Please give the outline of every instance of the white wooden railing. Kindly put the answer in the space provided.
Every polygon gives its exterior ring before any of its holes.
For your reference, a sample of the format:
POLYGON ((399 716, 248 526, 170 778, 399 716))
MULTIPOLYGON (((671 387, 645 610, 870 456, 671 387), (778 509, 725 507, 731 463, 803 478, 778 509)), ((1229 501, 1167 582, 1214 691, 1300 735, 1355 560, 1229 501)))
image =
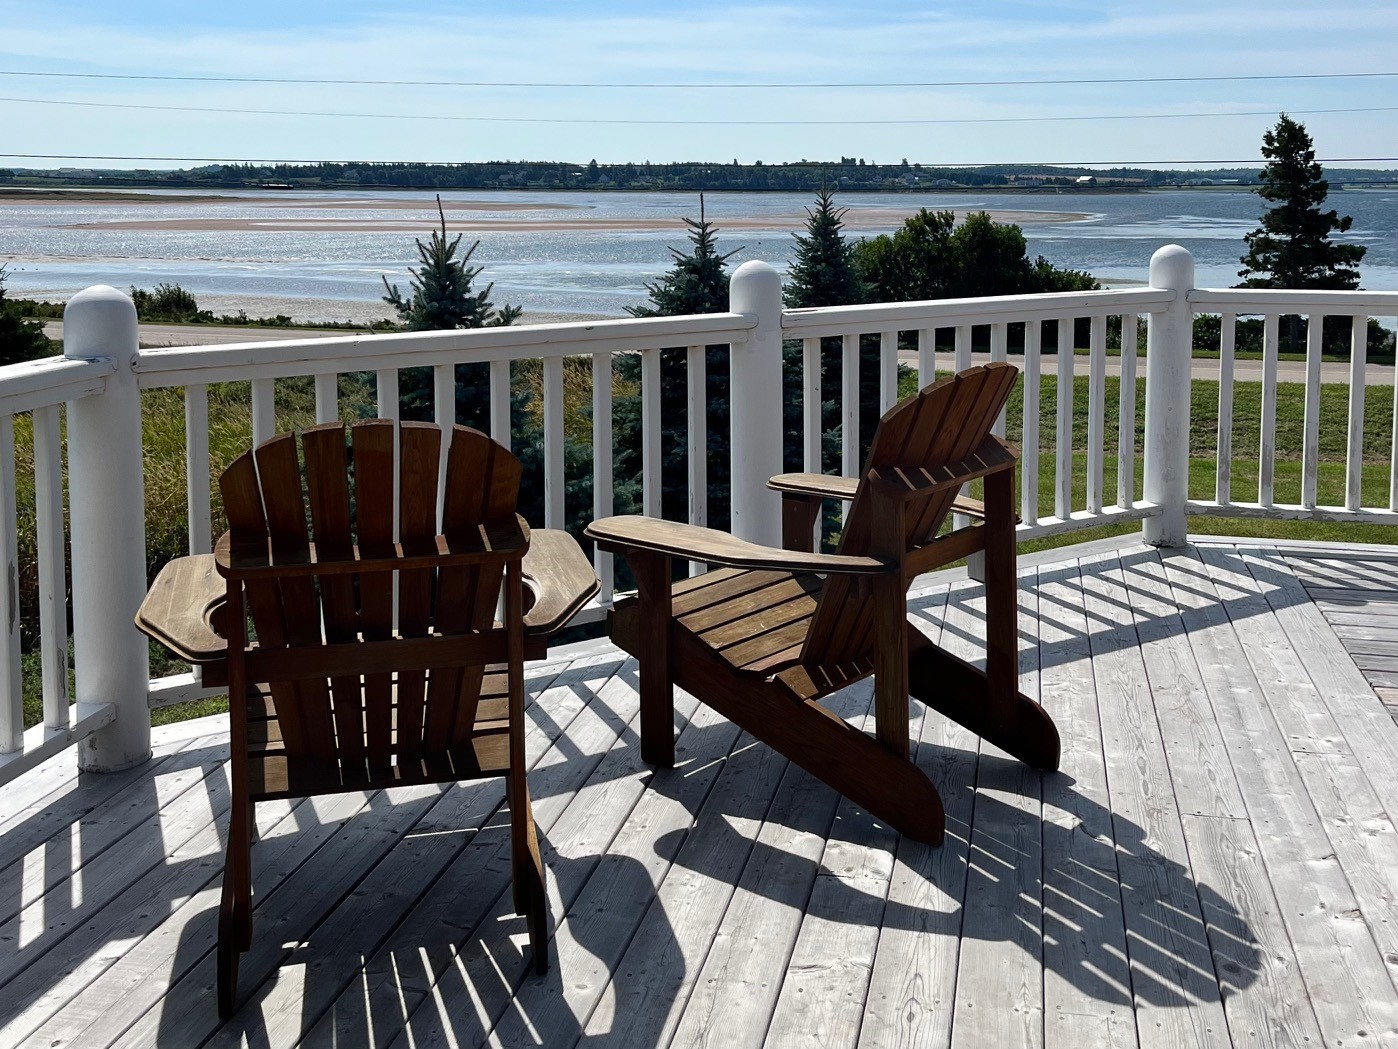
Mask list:
MULTIPOLYGON (((1367 502, 1363 485, 1364 329, 1368 318, 1398 316, 1398 293, 1278 292, 1194 289, 1192 259, 1182 248, 1165 247, 1153 257, 1148 286, 1126 290, 783 310, 780 275, 761 262, 746 262, 733 276, 728 314, 141 350, 131 300, 110 288, 92 288, 71 300, 65 315, 65 357, 0 369, 0 562, 5 571, 0 648, 0 785, 75 742, 83 768, 115 771, 149 755, 149 707, 204 694, 195 674, 150 681, 146 643, 131 621, 146 586, 141 401, 159 388, 179 388, 184 399, 189 550, 207 552, 213 539, 208 394, 211 383, 250 383, 250 431, 257 442, 275 432, 279 380, 313 376, 317 421, 337 419, 340 375, 373 373, 378 415, 397 418, 401 369, 431 367, 436 421, 455 422, 454 366, 488 364, 491 436, 511 444, 510 363, 541 362, 544 526, 560 527, 565 521, 564 362, 571 357, 591 373, 593 478, 611 478, 615 442, 612 381, 618 355, 640 355, 642 512, 661 514, 661 354, 683 354, 687 389, 687 517, 696 524, 708 522, 709 414, 705 396, 706 347, 727 346, 730 358, 731 527, 746 539, 775 544, 780 538, 779 504, 764 482, 783 466, 783 346, 799 346, 803 469, 856 475, 861 458, 858 385, 861 341, 878 340, 880 411, 897 401, 900 346, 919 384, 972 362, 973 340, 983 336, 992 359, 1011 359, 1022 368, 1020 535, 1029 538, 1139 520, 1147 543, 1182 545, 1190 513, 1398 523, 1398 478, 1390 458, 1386 499, 1367 502), (1278 318, 1293 315, 1353 317, 1356 350, 1350 372, 1345 504, 1318 506, 1321 324, 1310 325, 1299 503, 1275 500, 1278 318), (1219 368, 1221 422, 1213 500, 1189 493, 1192 321, 1203 313, 1223 315, 1219 368), (1231 468, 1236 318, 1265 318, 1259 491, 1256 502, 1235 500, 1231 468), (22 729, 18 571, 37 571, 43 723, 22 729), (33 421, 35 566, 19 564, 14 421, 25 414, 33 421), (840 461, 822 457, 822 400, 839 404, 840 461), (1074 376, 1086 365, 1086 440, 1074 438, 1074 376), (66 412, 68 520, 73 559, 65 558, 61 410, 66 412), (1106 407, 1108 360, 1120 361, 1116 427, 1106 407), (840 355, 840 390, 822 389, 821 362, 826 352, 840 355), (1087 330, 1086 358, 1056 351, 1073 345, 1075 321, 1087 330), (1044 388, 1053 379, 1053 427, 1041 433, 1044 388), (73 620, 75 690, 68 695, 67 622, 73 620), (1145 388, 1144 440, 1136 440, 1138 385, 1145 388), (1148 332, 1145 362, 1137 360, 1141 325, 1148 332)), ((603 587, 593 618, 610 604, 615 579, 610 555, 595 555, 603 587)), ((599 518, 613 512, 613 487, 598 482, 588 512, 599 518)))

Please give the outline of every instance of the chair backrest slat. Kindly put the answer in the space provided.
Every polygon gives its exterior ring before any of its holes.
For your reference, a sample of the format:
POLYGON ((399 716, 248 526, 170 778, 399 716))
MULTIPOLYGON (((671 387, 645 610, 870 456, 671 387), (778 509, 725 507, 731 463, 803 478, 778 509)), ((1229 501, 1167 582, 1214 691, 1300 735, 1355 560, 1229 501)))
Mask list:
MULTIPOLYGON (((394 462, 395 424, 390 420, 376 420, 354 425, 351 429, 351 447, 354 481, 354 511, 356 540, 363 557, 389 557, 393 551, 395 506, 397 501, 394 462)), ((366 748, 372 760, 391 751, 393 736, 393 685, 391 673, 366 675, 364 682, 364 709, 366 748)), ((367 640, 386 640, 392 636, 393 578, 387 573, 359 575, 360 632, 367 640)))
MULTIPOLYGON (((435 548, 437 487, 439 471, 441 432, 436 426, 420 423, 403 423, 400 432, 400 541, 405 552, 428 552, 435 548)), ((423 750, 423 717, 426 704, 426 671, 400 671, 397 682, 397 742, 399 756, 405 759, 419 759, 423 750)), ((432 615, 434 570, 429 569, 400 572, 398 604, 398 634, 403 637, 419 637, 427 634, 432 615)))
MULTIPOLYGON (((301 434, 313 538, 320 556, 338 558, 350 556, 353 547, 346 439, 344 424, 334 423, 307 429, 301 434)), ((331 692, 337 741, 342 763, 360 768, 365 760, 365 744, 362 683, 357 676, 331 678, 331 692)), ((348 576, 324 576, 319 583, 325 635, 328 642, 347 643, 357 639, 359 629, 354 580, 348 576)))
MULTIPOLYGON (((986 439, 1017 378, 1017 370, 1008 364, 996 363, 941 379, 893 408, 880 420, 864 467, 864 477, 876 469, 901 469, 909 473, 937 469, 965 458, 986 439)), ((829 666, 857 661, 873 654, 874 620, 871 599, 859 595, 849 578, 833 576, 826 579, 800 660, 809 666, 829 666)), ((903 553, 934 539, 958 493, 952 488, 910 501, 904 511, 903 553)), ((838 551, 845 554, 870 554, 873 534, 872 499, 867 480, 862 480, 847 514, 838 551)))

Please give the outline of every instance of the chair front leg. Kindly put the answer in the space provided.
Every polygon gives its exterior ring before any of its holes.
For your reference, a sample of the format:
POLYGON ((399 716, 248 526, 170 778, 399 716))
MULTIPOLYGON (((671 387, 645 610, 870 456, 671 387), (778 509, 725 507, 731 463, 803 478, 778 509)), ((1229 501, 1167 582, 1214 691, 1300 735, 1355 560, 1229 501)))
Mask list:
POLYGON ((781 502, 782 524, 782 545, 785 550, 799 552, 814 552, 814 538, 815 526, 821 512, 822 502, 820 497, 784 491, 781 502))
POLYGON ((670 650, 672 606, 671 581, 671 561, 669 556, 630 550, 625 556, 637 583, 642 644, 639 660, 639 677, 641 748, 643 760, 655 766, 667 768, 674 765, 674 689, 670 650))
POLYGON ((984 485, 985 521, 984 525, 985 551, 986 627, 988 721, 998 732, 1013 731, 1018 714, 1018 626, 1015 521, 1013 503, 1013 470, 1004 470, 986 477, 984 485))

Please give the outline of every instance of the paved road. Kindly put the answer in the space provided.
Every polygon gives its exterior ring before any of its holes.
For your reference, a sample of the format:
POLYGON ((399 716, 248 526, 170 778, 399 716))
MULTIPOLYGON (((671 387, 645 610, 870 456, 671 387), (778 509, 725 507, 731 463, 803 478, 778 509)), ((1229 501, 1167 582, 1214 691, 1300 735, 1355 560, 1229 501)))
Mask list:
MULTIPOLYGON (((139 338, 143 346, 187 346, 343 336, 355 333, 345 330, 297 329, 195 325, 141 324, 139 338)), ((1238 360, 1235 365, 1235 382, 1261 382, 1262 362, 1258 360, 1238 360)), ((1321 367, 1323 383, 1347 384, 1349 380, 1349 365, 1341 362, 1323 362, 1321 367)), ((1394 365, 1370 364, 1366 371, 1366 385, 1394 385, 1394 365)), ((1298 361, 1281 361, 1278 365, 1279 382, 1305 382, 1305 364, 1298 361)), ((1193 362, 1192 378, 1204 380, 1216 380, 1218 376, 1218 361, 1202 359, 1193 362)), ((49 338, 62 339, 62 321, 49 321, 43 326, 49 338)), ((1107 357, 1108 376, 1120 376, 1120 358, 1107 357)), ((1077 375, 1086 375, 1088 363, 1086 358, 1079 356, 1075 362, 1077 375)), ((902 352, 899 357, 902 363, 916 366, 916 352, 902 352)), ((1056 364, 1052 357, 1044 357, 1044 374, 1052 374, 1056 364)), ((973 363, 989 363, 989 354, 974 353, 973 363)))
MULTIPOLYGON (((1350 364, 1342 362, 1321 362, 1321 383, 1348 385, 1350 364)), ((1234 372, 1235 382, 1261 383, 1263 362, 1259 360, 1237 360, 1234 372)), ((1395 377, 1394 364, 1368 364, 1365 378, 1366 385, 1393 385, 1395 377)), ((1278 361, 1278 378, 1280 382, 1304 383, 1306 364, 1299 361, 1278 361)), ((1209 359, 1197 359, 1192 364, 1192 378, 1202 380, 1218 380, 1219 361, 1209 359)), ((1107 376, 1119 376, 1121 372, 1121 358, 1109 356, 1106 362, 1107 376)), ((1054 356, 1045 356, 1043 360, 1042 370, 1045 375, 1055 374, 1056 362, 1054 356)), ((1078 356, 1075 361, 1075 375, 1087 375, 1088 359, 1084 356, 1078 356)), ((916 352, 900 352, 900 363, 916 366, 916 352)), ((973 353, 972 358, 975 364, 989 363, 989 353, 973 353)), ((1138 359, 1138 377, 1143 375, 1144 361, 1138 359)), ((939 367, 949 358, 944 352, 940 354, 939 367)), ((1011 363, 1021 364, 1021 358, 1011 357, 1011 363)))

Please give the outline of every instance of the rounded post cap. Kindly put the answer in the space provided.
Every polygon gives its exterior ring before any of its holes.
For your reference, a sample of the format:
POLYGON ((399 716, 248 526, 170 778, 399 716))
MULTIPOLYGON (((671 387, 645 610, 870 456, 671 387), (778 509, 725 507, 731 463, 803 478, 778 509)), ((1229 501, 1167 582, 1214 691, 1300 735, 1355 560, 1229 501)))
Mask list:
POLYGON ((779 311, 782 298, 782 278, 780 272, 762 260, 749 260, 735 269, 730 282, 730 311, 737 313, 763 313, 771 308, 773 302, 779 311))
POLYGON ((1194 281, 1195 263, 1192 254, 1184 247, 1174 244, 1167 244, 1156 250, 1151 257, 1149 268, 1149 282, 1151 287, 1166 289, 1187 289, 1193 287, 1194 281))
POLYGON ((73 296, 67 303, 64 310, 64 356, 76 358, 110 355, 114 346, 136 348, 138 328, 136 310, 131 296, 108 285, 96 285, 87 288, 73 296))

